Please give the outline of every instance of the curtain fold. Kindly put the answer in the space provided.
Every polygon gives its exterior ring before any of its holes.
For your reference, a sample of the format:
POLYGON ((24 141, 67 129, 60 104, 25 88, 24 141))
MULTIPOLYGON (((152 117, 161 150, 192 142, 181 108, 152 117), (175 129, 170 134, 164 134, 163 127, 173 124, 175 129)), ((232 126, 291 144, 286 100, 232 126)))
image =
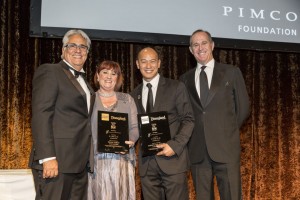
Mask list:
MULTIPOLYGON (((241 168, 244 199, 278 200, 295 199, 300 199, 300 53, 273 52, 235 49, 228 49, 216 48, 214 52, 215 59, 220 62, 236 65, 242 70, 250 98, 251 108, 251 113, 241 130, 241 168)), ((16 169, 27 168, 28 159, 32 142, 30 121, 31 117, 31 82, 35 68, 44 63, 54 63, 60 60, 62 46, 61 39, 41 38, 33 38, 29 37, 30 0, 0 0, 0 7, 0 123, 0 169, 16 169)), ((129 92, 142 81, 142 77, 136 67, 135 61, 137 52, 149 44, 98 41, 94 40, 85 67, 88 79, 92 84, 97 60, 113 60, 119 62, 122 67, 124 78, 123 92, 129 92)), ((197 65, 187 46, 161 45, 148 45, 156 48, 159 52, 162 62, 160 73, 169 78, 178 79, 181 74, 197 65)), ((136 175, 137 199, 142 199, 140 181, 136 175)), ((191 177, 189 173, 190 200, 195 198, 191 177)))

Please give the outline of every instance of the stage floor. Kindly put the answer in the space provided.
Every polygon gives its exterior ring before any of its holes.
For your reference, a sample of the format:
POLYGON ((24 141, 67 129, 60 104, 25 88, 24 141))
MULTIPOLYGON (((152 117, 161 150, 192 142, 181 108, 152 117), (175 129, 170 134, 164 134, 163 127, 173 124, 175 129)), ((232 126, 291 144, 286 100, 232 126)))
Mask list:
POLYGON ((18 169, 16 170, 0 170, 0 200, 34 200, 35 198, 35 192, 33 178, 32 174, 30 169, 18 169))

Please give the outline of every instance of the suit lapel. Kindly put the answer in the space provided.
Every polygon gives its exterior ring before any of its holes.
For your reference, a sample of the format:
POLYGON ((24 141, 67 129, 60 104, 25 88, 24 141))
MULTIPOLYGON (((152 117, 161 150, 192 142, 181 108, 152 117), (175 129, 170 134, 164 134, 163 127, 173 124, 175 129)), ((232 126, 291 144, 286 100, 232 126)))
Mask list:
POLYGON ((206 104, 203 106, 205 107, 210 103, 217 91, 219 89, 224 76, 224 71, 219 63, 215 63, 211 85, 207 99, 206 104))
MULTIPOLYGON (((84 99, 85 102, 87 102, 86 95, 85 91, 84 91, 79 83, 69 69, 69 68, 65 62, 61 61, 60 63, 62 66, 62 68, 64 72, 67 76, 68 78, 84 99)), ((94 101, 94 99, 95 99, 93 90, 89 84, 85 81, 89 90, 90 90, 91 94, 91 106, 94 101), (92 97, 93 95, 93 99, 92 97)), ((92 110, 91 108, 90 111, 92 110)))
POLYGON ((90 103, 89 115, 93 114, 92 113, 93 108, 95 101, 96 96, 94 91, 89 84, 87 84, 90 91, 91 92, 90 103))
POLYGON ((137 89, 137 98, 136 96, 137 102, 136 101, 138 109, 139 110, 143 113, 147 113, 146 112, 143 106, 142 101, 142 92, 143 84, 140 84, 137 89))
POLYGON ((187 76, 187 80, 186 85, 187 83, 187 88, 190 88, 190 94, 192 98, 194 98, 197 103, 203 108, 203 107, 200 100, 195 84, 195 76, 196 66, 187 76))
POLYGON ((164 93, 166 90, 165 85, 166 81, 164 77, 160 75, 160 76, 157 88, 154 104, 154 108, 153 111, 155 112, 159 108, 160 104, 164 102, 164 99, 162 97, 164 93))

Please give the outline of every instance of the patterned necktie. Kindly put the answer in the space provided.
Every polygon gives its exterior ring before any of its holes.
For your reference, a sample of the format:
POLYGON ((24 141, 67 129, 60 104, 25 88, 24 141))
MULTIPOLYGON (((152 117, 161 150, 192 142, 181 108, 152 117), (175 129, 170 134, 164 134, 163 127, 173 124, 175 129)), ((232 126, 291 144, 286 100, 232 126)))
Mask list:
POLYGON ((204 106, 206 102, 209 90, 207 76, 204 70, 206 67, 207 66, 203 66, 201 67, 200 78, 200 98, 202 106, 204 106))
POLYGON ((153 100, 152 85, 149 83, 148 82, 146 86, 148 87, 148 95, 146 107, 146 113, 151 113, 153 110, 153 100))

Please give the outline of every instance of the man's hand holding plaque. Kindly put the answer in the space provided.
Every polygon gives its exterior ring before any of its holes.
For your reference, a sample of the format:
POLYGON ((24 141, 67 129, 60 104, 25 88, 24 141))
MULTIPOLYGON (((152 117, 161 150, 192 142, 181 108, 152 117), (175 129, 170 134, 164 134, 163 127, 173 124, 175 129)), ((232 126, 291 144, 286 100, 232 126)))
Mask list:
POLYGON ((129 147, 130 145, 128 139, 129 138, 128 133, 128 114, 126 113, 108 112, 102 111, 98 111, 98 142, 97 146, 99 152, 108 153, 121 153, 123 154, 128 153, 129 147))
POLYGON ((171 139, 167 112, 152 112, 154 113, 142 114, 138 114, 138 119, 141 137, 142 153, 143 156, 159 155, 163 155, 168 156, 172 154, 169 150, 173 151, 169 146, 169 145, 165 143, 171 139), (166 152, 163 151, 165 150, 166 152))
POLYGON ((171 147, 166 143, 161 143, 163 144, 158 144, 157 147, 158 148, 161 150, 155 155, 161 156, 164 156, 169 157, 175 155, 175 153, 171 147))

